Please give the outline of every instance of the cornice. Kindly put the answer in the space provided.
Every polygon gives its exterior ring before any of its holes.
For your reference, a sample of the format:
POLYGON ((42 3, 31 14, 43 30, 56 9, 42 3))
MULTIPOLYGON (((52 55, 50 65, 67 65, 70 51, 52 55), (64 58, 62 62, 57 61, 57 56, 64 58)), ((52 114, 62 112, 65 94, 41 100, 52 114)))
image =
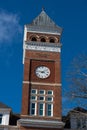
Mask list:
POLYGON ((45 128, 62 128, 64 125, 65 124, 61 121, 45 120, 41 120, 33 119, 19 119, 18 121, 18 125, 23 126, 32 127, 45 128))
POLYGON ((51 43, 52 44, 45 42, 47 43, 35 42, 30 42, 26 41, 24 44, 24 49, 30 50, 41 51, 55 52, 61 52, 61 44, 60 43, 56 44, 55 42, 55 44, 51 43))

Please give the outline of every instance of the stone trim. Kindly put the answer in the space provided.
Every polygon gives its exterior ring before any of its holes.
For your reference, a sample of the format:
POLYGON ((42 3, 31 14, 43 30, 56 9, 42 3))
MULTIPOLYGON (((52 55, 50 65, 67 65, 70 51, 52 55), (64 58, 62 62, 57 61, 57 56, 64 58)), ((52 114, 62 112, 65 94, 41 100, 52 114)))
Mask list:
POLYGON ((17 123, 18 123, 19 126, 23 126, 27 127, 25 126, 29 127, 33 127, 46 128, 63 128, 64 127, 64 123, 61 121, 45 120, 41 120, 35 119, 37 120, 33 119, 19 119, 17 123))
POLYGON ((45 45, 41 44, 37 43, 39 44, 35 43, 37 44, 31 43, 25 43, 24 48, 25 49, 30 50, 41 51, 54 52, 61 52, 61 49, 59 45, 51 46, 53 45, 49 46, 49 44, 46 45, 44 44, 45 45), (48 46, 47 47, 47 45, 48 45, 48 46))
POLYGON ((43 31, 38 31, 40 30, 35 31, 28 29, 27 28, 27 32, 32 32, 30 33, 34 32, 32 33, 38 33, 36 32, 43 34, 47 34, 58 35, 58 36, 61 35, 60 33, 48 31, 49 32, 43 31))
POLYGON ((60 83, 45 83, 35 82, 23 81, 23 84, 27 84, 38 85, 42 85, 55 86, 62 86, 62 84, 60 83))

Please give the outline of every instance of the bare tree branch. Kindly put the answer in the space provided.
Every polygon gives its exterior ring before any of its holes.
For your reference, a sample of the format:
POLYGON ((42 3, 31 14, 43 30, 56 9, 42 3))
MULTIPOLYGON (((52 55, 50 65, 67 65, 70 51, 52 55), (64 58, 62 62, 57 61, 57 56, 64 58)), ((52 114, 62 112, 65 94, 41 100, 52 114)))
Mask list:
POLYGON ((87 98, 87 95, 80 95, 72 94, 72 97, 75 98, 87 98))
POLYGON ((80 55, 74 58, 69 68, 68 67, 67 78, 68 84, 69 86, 67 91, 69 92, 66 92, 69 98, 76 99, 87 99, 87 55, 85 54, 80 54, 80 55))

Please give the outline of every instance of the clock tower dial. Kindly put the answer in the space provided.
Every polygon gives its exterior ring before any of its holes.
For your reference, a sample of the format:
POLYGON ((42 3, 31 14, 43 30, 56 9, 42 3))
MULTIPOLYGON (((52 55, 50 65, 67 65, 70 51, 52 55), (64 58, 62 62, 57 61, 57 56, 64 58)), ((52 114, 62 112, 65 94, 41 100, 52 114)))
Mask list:
POLYGON ((50 75, 50 69, 48 67, 44 66, 38 66, 35 71, 36 76, 39 78, 44 79, 49 77, 50 75))

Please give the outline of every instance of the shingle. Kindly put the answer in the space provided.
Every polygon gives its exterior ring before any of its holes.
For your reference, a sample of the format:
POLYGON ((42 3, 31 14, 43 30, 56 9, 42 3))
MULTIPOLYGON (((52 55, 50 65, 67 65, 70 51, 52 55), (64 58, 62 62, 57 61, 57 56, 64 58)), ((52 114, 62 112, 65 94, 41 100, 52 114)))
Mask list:
POLYGON ((42 12, 33 20, 31 24, 27 24, 26 26, 31 30, 32 30, 36 31, 34 30, 39 31, 37 30, 43 31, 41 30, 45 31, 49 31, 47 32, 51 31, 50 32, 52 31, 54 33, 60 33, 61 35, 62 31, 62 28, 55 24, 55 22, 48 16, 44 10, 42 10, 42 12))
POLYGON ((0 108, 10 108, 10 107, 6 105, 1 102, 0 103, 0 108))

